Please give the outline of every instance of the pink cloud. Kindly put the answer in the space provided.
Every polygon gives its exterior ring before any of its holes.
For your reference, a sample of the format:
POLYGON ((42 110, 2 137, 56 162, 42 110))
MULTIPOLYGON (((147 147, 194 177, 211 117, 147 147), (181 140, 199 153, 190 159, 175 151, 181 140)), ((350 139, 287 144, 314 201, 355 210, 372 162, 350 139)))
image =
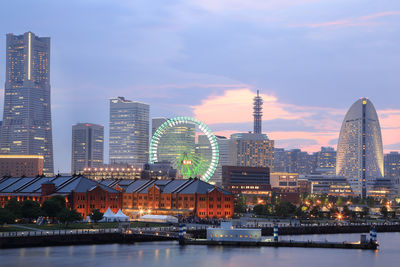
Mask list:
POLYGON ((400 15, 400 11, 388 11, 386 12, 381 12, 368 15, 354 18, 347 18, 338 20, 322 22, 314 23, 309 23, 298 25, 293 25, 290 27, 308 27, 312 28, 329 27, 342 27, 365 26, 375 26, 383 23, 375 21, 371 21, 371 20, 375 20, 379 18, 391 16, 400 15))
MULTIPOLYGON (((286 120, 298 120, 304 125, 314 128, 316 131, 300 131, 294 126, 292 130, 284 131, 268 131, 267 133, 270 139, 276 140, 278 144, 288 148, 291 140, 296 139, 313 140, 316 144, 311 145, 299 143, 297 147, 310 152, 319 151, 321 146, 329 146, 332 140, 338 139, 340 129, 346 110, 333 108, 300 106, 280 102, 278 98, 272 95, 266 94, 261 94, 264 100, 263 111, 264 109, 264 121, 279 119, 286 120)), ((200 105, 192 106, 194 116, 205 123, 210 125, 211 130, 214 124, 235 123, 251 123, 253 119, 252 112, 252 101, 255 94, 248 86, 243 88, 231 89, 226 90, 222 95, 212 95, 202 101, 200 105)), ((380 118, 384 145, 388 145, 395 144, 400 142, 400 110, 390 109, 377 111, 380 118)), ((225 136, 229 138, 232 133, 239 132, 236 130, 227 129, 216 131, 215 134, 225 136)))

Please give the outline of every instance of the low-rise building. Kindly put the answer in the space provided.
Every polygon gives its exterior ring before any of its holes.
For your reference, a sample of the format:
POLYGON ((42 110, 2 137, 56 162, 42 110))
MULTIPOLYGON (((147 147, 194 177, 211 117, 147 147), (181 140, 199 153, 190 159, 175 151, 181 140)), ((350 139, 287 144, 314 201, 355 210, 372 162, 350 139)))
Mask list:
POLYGON ((109 207, 114 213, 122 208, 122 192, 115 189, 92 180, 81 176, 56 176, 54 177, 30 177, 4 178, 0 180, 0 204, 2 208, 12 198, 16 198, 18 201, 31 200, 41 203, 55 195, 60 195, 65 197, 67 206, 78 211, 85 219, 94 209, 98 209, 104 213, 109 207))
POLYGON ((6 177, 4 176, 13 177, 23 177, 21 176, 30 177, 39 176, 43 174, 43 167, 44 157, 41 155, 0 155, 0 177, 6 177))
POLYGON ((149 214, 172 215, 191 216, 201 218, 232 218, 234 211, 234 196, 229 192, 198 179, 172 179, 170 180, 138 180, 134 181, 124 189, 123 200, 123 209, 124 213, 130 216, 140 215, 145 213, 149 214))

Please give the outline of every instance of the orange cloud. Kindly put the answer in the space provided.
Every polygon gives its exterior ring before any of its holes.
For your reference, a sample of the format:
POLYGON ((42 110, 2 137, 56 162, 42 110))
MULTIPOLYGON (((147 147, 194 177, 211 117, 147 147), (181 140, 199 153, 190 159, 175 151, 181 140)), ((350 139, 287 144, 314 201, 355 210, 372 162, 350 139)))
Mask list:
MULTIPOLYGON (((340 129, 346 110, 333 108, 299 106, 280 102, 275 96, 266 94, 261 94, 264 100, 263 110, 264 112, 263 120, 268 121, 277 119, 288 120, 296 120, 301 121, 302 125, 312 127, 315 131, 300 131, 294 126, 292 130, 284 131, 268 131, 268 137, 284 147, 293 139, 313 140, 315 144, 310 145, 310 143, 298 144, 297 147, 310 152, 319 151, 321 146, 329 146, 332 140, 338 139, 340 129)), ((221 95, 212 95, 202 101, 200 105, 192 106, 194 116, 205 123, 210 125, 211 129, 213 124, 236 123, 247 123, 252 122, 253 118, 252 110, 253 100, 255 93, 247 87, 235 89, 228 89, 221 95)), ((388 145, 395 144, 400 142, 400 110, 388 109, 386 110, 377 110, 381 125, 384 145, 388 145)), ((229 138, 232 133, 239 132, 236 130, 227 129, 214 132, 215 134, 225 136, 229 138)))

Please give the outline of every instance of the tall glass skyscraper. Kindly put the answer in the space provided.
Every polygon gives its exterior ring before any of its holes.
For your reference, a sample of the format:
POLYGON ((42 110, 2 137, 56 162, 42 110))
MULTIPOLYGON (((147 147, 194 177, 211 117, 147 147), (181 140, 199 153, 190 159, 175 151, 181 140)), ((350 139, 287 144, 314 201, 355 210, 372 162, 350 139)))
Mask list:
POLYGON ((72 126, 72 150, 71 173, 79 173, 83 171, 87 167, 99 167, 103 165, 104 147, 104 127, 100 125, 88 123, 79 123, 72 126))
POLYGON ((351 186, 354 194, 359 195, 364 198, 368 196, 368 191, 374 184, 376 179, 384 177, 383 149, 380 125, 376 111, 371 101, 366 98, 361 98, 352 105, 346 115, 342 124, 339 139, 337 151, 336 174, 346 178, 351 186))
POLYGON ((27 32, 22 35, 7 34, 6 41, 6 73, 4 106, 3 121, 1 133, 1 154, 30 155, 44 155, 44 174, 49 176, 53 174, 53 151, 50 94, 50 37, 39 37, 31 32, 27 32))
POLYGON ((149 112, 150 108, 148 104, 127 100, 123 97, 118 97, 116 98, 110 99, 110 121, 109 144, 109 159, 111 164, 126 164, 140 166, 148 162, 149 138, 149 112))

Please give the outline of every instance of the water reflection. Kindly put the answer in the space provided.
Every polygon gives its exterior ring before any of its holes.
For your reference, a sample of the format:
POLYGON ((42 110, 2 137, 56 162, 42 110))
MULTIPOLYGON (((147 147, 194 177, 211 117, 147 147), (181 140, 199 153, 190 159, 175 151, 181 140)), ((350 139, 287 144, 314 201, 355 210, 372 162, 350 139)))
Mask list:
MULTIPOLYGON (((133 266, 138 267, 142 266, 151 267, 160 266, 171 267, 182 266, 197 267, 204 266, 208 267, 217 266, 241 267, 260 266, 296 266, 305 267, 314 266, 333 267, 353 265, 366 266, 397 266, 400 259, 400 233, 389 233, 385 234, 378 234, 378 239, 381 245, 380 251, 370 251, 335 249, 301 248, 284 248, 262 247, 250 248, 246 247, 196 246, 179 246, 177 242, 140 243, 129 245, 99 245, 33 248, 0 250, 1 266, 57 266, 65 267, 70 266, 99 267, 106 266, 116 267, 133 266)), ((359 239, 359 234, 349 235, 310 236, 293 236, 292 239, 305 240, 317 238, 321 240, 327 239, 331 241, 347 240, 351 241, 359 239)))

